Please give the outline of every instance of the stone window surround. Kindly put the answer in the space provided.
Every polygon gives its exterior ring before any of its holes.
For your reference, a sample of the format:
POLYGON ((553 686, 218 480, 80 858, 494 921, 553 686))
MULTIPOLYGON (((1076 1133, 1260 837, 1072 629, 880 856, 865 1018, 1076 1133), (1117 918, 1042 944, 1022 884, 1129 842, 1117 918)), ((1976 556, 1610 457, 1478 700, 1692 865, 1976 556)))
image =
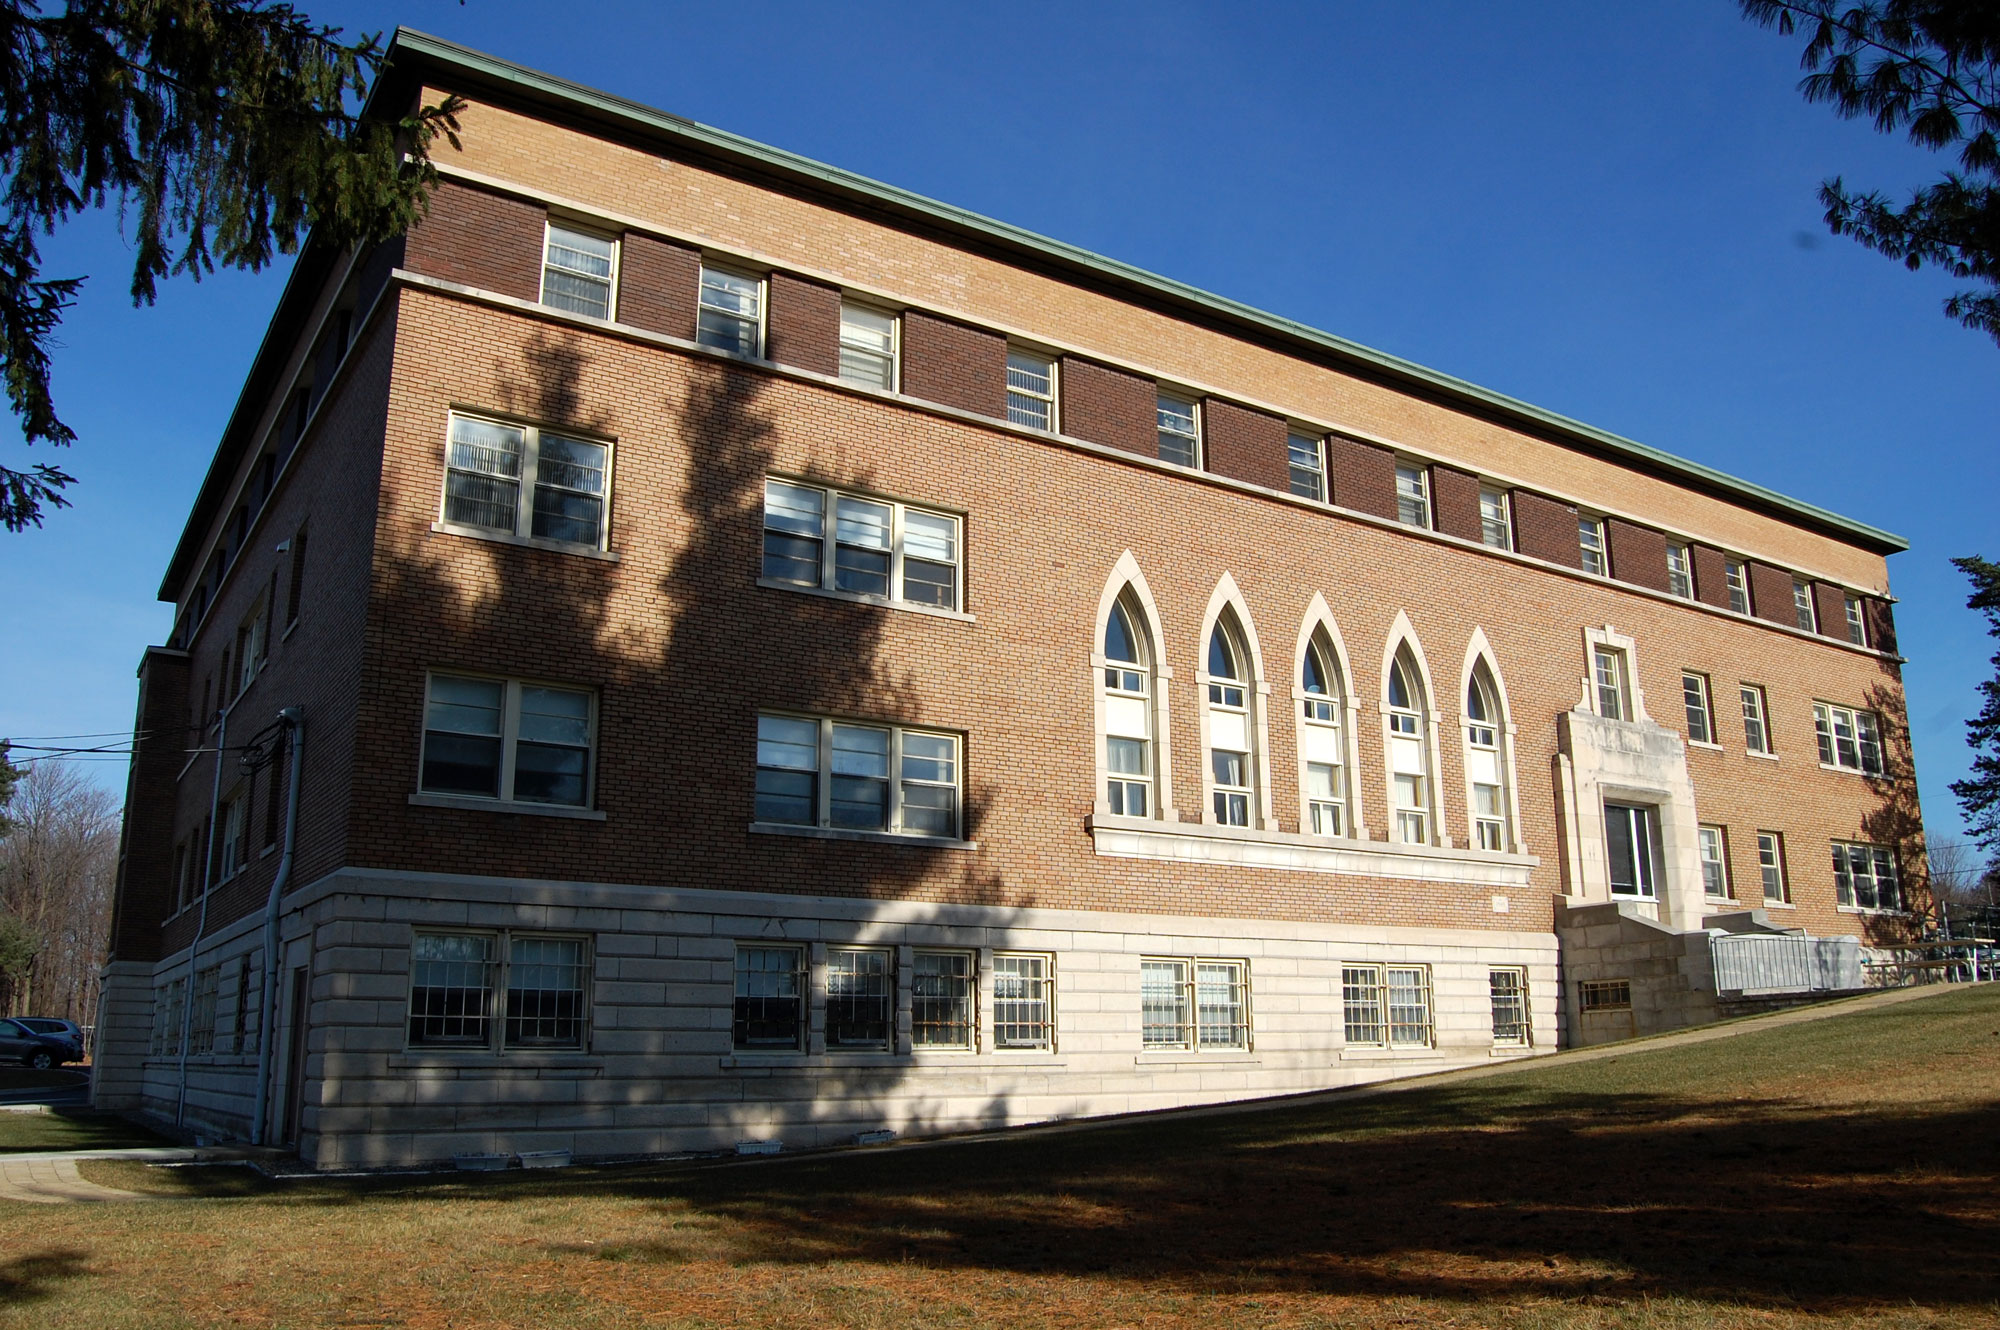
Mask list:
POLYGON ((1210 711, 1207 688, 1211 682, 1240 683, 1245 690, 1251 745, 1249 777, 1253 785, 1250 829, 1275 828, 1269 769, 1268 719, 1270 688, 1257 635, 1240 591, 1232 575, 1225 570, 1210 597, 1197 643, 1196 693, 1198 702, 1198 740, 1202 757, 1202 823, 1207 826, 1220 826, 1214 814, 1215 781, 1210 755, 1210 711), (1244 680, 1222 680, 1206 672, 1208 644, 1226 608, 1233 618, 1247 676, 1244 680))
POLYGON ((1297 768, 1299 775, 1299 826, 1303 834, 1312 825, 1309 788, 1305 778, 1306 763, 1304 705, 1307 695, 1302 684, 1306 652, 1316 638, 1320 642, 1327 667, 1337 676, 1328 683, 1338 689, 1337 703, 1341 717, 1342 791, 1349 840, 1368 841, 1359 770, 1358 731, 1361 706, 1344 641, 1322 593, 1315 591, 1306 611, 1293 656, 1290 691, 1298 749, 1297 768))
MULTIPOLYGON (((1133 627, 1144 636, 1152 687, 1152 722, 1153 796, 1148 821, 1179 824, 1180 813, 1172 804, 1173 786, 1168 736, 1171 732, 1170 691, 1173 669, 1162 660, 1161 620, 1157 604, 1132 552, 1128 548, 1120 554, 1104 587, 1091 628, 1091 653, 1095 782, 1092 806, 1094 816, 1109 818, 1112 814, 1105 793, 1110 776, 1106 750, 1107 727, 1103 676, 1110 663, 1102 651, 1104 628, 1114 605, 1123 600, 1135 622, 1133 627)), ((1204 718, 1202 738, 1206 741, 1206 723, 1204 718)))
MULTIPOLYGON (((1489 642, 1482 628, 1475 627, 1468 645, 1460 679, 1459 698, 1467 696, 1476 669, 1483 663, 1499 715, 1490 726, 1498 731, 1501 741, 1502 807, 1507 851, 1519 854, 1529 853, 1519 825, 1517 792, 1519 787, 1516 759, 1517 731, 1503 680, 1489 642)), ((1469 819, 1467 847, 1474 848, 1474 830, 1470 825, 1475 806, 1469 760, 1465 765, 1465 806, 1469 819)), ((1470 732, 1474 724, 1461 703, 1458 714, 1461 743, 1465 751, 1470 751, 1470 732)))
POLYGON ((1423 694, 1418 710, 1424 732, 1420 737, 1427 765, 1425 779, 1428 795, 1428 845, 1447 848, 1451 844, 1441 799, 1440 776, 1443 769, 1440 753, 1437 694, 1429 664, 1406 611, 1399 610, 1388 632, 1381 664, 1378 709, 1382 729, 1385 826, 1393 831, 1395 812, 1395 775, 1389 756, 1391 749, 1391 711, 1388 700, 1389 673, 1396 658, 1405 645, 1417 677, 1410 682, 1423 694))

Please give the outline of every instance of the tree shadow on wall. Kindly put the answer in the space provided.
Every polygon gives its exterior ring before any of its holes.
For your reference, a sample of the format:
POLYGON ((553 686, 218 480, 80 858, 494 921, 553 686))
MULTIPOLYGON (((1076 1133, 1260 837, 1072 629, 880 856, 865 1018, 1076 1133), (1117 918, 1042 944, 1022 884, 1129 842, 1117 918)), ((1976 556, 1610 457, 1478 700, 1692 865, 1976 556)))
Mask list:
POLYGON ((1911 940, 1937 919, 1937 903, 1929 881, 1927 856, 1917 782, 1899 667, 1891 662, 1883 662, 1886 681, 1869 686, 1864 705, 1878 717, 1884 774, 1881 778, 1865 778, 1875 805, 1861 816, 1853 838, 1873 844, 1894 847, 1905 914, 1860 916, 1865 944, 1888 945, 1911 940))

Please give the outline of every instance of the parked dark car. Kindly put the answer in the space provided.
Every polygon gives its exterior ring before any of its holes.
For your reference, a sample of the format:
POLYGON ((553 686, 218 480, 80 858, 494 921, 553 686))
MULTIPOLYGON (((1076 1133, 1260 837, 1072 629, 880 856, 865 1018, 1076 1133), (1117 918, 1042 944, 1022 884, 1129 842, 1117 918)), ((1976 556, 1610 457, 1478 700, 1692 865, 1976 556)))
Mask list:
POLYGON ((12 1018, 0 1018, 0 1060, 17 1059, 24 1065, 38 1069, 45 1069, 83 1060, 83 1050, 80 1042, 65 1035, 39 1032, 12 1018))
POLYGON ((83 1030, 74 1022, 61 1018, 18 1017, 13 1019, 33 1032, 56 1035, 70 1040, 80 1045, 84 1042, 83 1030))

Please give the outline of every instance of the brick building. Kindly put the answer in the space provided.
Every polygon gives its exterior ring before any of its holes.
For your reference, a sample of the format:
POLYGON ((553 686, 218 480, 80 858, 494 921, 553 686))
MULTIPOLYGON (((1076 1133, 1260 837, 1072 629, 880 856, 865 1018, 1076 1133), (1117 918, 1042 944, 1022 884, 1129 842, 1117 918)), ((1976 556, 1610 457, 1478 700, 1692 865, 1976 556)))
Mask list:
POLYGON ((606 1155, 1017 1122, 1318 1088, 1535 1052, 1710 1017, 1749 989, 1850 983, 1855 952, 1809 938, 1891 939, 1908 926, 1921 845, 1885 562, 1900 538, 1651 448, 1069 246, 407 31, 377 101, 464 96, 463 132, 421 226, 367 254, 308 247, 285 291, 163 581, 177 626, 143 661, 122 869, 101 1026, 97 1100, 221 1135, 287 1141, 325 1167, 540 1149, 606 1155), (1842 974, 1731 984, 1718 958, 1737 939, 1788 939, 1842 974))

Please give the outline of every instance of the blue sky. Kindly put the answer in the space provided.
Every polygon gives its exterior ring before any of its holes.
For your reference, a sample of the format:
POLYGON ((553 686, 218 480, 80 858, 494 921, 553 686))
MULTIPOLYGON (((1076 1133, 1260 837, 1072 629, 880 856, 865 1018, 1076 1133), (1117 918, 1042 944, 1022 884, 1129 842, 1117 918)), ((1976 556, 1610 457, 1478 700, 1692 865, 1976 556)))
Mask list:
MULTIPOLYGON (((1963 726, 1993 648, 1949 556, 2000 551, 1993 501, 2000 492, 2000 349, 1938 313, 1950 280, 1904 270, 1824 231, 1814 193, 1825 176, 1895 189, 1926 179, 1936 160, 1798 97, 1797 42, 1750 26, 1729 2, 1638 7, 1579 3, 1246 6, 1238 4, 762 5, 588 4, 553 22, 545 3, 318 3, 311 14, 355 32, 409 25, 1026 227, 1317 326, 1904 534, 1914 548, 1890 560, 1925 809, 1934 839, 1962 834, 1948 783, 1968 768, 1963 726)), ((59 407, 81 438, 60 460, 79 478, 74 506, 27 536, 0 536, 10 642, 0 657, 0 736, 52 736, 130 730, 138 656, 171 625, 153 593, 283 281, 283 270, 169 284, 158 306, 134 311, 124 295, 130 256, 111 216, 69 230, 47 246, 50 273, 93 278, 64 327, 55 380, 59 407)), ((48 452, 8 442, 0 454, 12 466, 48 452)), ((121 763, 92 769, 122 787, 121 763)))

